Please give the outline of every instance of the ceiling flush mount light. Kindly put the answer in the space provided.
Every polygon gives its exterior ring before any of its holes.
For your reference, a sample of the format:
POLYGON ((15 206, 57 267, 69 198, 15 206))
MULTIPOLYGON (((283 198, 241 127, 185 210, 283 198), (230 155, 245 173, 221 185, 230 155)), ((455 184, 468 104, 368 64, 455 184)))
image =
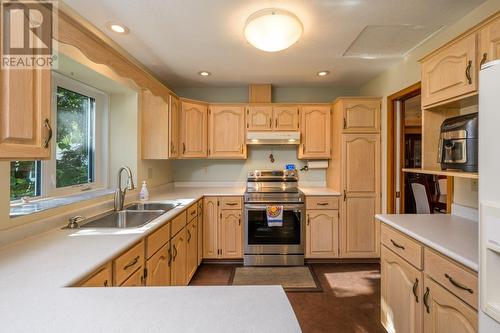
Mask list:
POLYGON ((303 34, 303 26, 299 19, 292 13, 285 10, 273 8, 268 8, 256 12, 249 17, 245 25, 244 33, 245 37, 250 44, 259 49, 268 52, 277 52, 288 48, 297 42, 303 34))
POLYGON ((197 73, 201 76, 207 77, 205 76, 210 76, 211 74, 210 72, 206 71, 201 71, 197 73))
POLYGON ((107 28, 112 31, 119 34, 127 34, 129 33, 129 29, 123 25, 116 23, 108 22, 106 25, 107 28))
POLYGON ((321 77, 326 76, 330 74, 330 71, 320 71, 316 74, 321 77))

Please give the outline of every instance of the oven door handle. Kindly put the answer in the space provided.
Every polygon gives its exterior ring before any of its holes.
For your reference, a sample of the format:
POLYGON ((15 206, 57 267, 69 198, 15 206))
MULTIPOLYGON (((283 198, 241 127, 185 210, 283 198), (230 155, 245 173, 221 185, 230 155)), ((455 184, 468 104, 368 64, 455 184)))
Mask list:
MULTIPOLYGON (((282 205, 278 204, 274 204, 274 205, 279 206, 283 206, 284 211, 285 210, 292 210, 295 212, 300 212, 304 210, 304 205, 302 204, 284 204, 282 205)), ((269 205, 261 205, 249 204, 245 204, 245 209, 248 210, 266 210, 268 206, 273 206, 273 204, 269 205)))

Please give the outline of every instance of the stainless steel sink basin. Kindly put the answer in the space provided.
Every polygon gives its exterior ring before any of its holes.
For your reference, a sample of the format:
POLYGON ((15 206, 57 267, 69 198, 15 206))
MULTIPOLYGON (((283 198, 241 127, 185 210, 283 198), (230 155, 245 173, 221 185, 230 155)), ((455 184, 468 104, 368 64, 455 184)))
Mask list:
POLYGON ((142 211, 161 210, 167 212, 173 209, 180 204, 176 203, 136 203, 124 208, 128 211, 142 211))
POLYGON ((162 210, 138 211, 140 210, 123 210, 125 211, 114 212, 110 214, 99 217, 92 221, 84 224, 79 228, 136 228, 144 225, 148 223, 166 212, 162 210))

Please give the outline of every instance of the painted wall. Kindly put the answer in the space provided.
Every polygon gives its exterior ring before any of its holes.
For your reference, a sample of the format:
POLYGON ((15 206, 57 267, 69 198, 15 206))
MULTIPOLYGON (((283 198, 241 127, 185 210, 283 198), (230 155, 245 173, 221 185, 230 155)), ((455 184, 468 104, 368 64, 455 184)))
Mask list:
MULTIPOLYGON (((485 19, 500 10, 500 1, 496 0, 489 0, 452 25, 444 29, 413 51, 402 61, 380 75, 368 82, 360 88, 360 94, 365 95, 372 95, 383 96, 382 111, 382 138, 383 156, 382 174, 383 172, 382 187, 383 194, 382 206, 385 212, 386 206, 386 185, 387 157, 386 140, 387 134, 385 126, 387 119, 387 96, 392 94, 420 81, 420 67, 418 60, 424 56, 485 19)), ((471 193, 471 189, 474 186, 470 180, 459 180, 455 182, 455 202, 466 206, 477 207, 477 190, 471 193)))

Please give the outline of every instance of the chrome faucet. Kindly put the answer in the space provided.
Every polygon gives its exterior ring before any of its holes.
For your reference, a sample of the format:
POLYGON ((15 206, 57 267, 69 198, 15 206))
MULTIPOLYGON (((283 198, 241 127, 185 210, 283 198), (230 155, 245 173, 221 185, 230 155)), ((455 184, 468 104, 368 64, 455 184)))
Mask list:
POLYGON ((118 172, 118 179, 117 188, 115 192, 114 201, 114 209, 115 211, 119 211, 123 210, 123 208, 125 196, 127 189, 131 190, 135 189, 133 180, 132 173, 129 167, 125 166, 121 166, 118 172), (124 169, 127 173, 127 186, 122 190, 121 178, 122 172, 124 169))

